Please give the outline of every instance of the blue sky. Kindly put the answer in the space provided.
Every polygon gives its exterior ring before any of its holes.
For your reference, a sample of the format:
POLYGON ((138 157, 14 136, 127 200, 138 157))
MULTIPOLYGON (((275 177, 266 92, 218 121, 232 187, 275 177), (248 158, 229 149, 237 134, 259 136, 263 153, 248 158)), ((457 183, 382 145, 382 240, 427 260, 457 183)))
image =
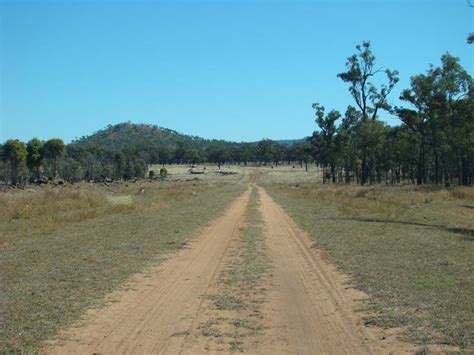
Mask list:
MULTIPOLYGON (((461 64, 473 75, 474 45, 466 45, 467 34, 474 30, 474 9, 468 8, 464 0, 332 1, 160 1, 35 1, 25 2, 0 0, 0 142, 10 138, 18 138, 25 141, 35 136, 44 139, 60 137, 67 141, 89 134, 108 125, 126 121, 155 124, 188 134, 239 141, 252 141, 267 137, 273 139, 298 138, 309 135, 316 128, 311 104, 317 100, 328 109, 335 108, 343 111, 352 101, 346 86, 336 75, 343 70, 346 58, 354 52, 354 46, 364 40, 370 40, 379 65, 399 70, 401 79, 390 99, 396 103, 400 91, 408 86, 410 76, 424 72, 430 63, 438 64, 440 56, 447 51, 461 59, 461 64)), ((389 123, 396 124, 396 119, 384 116, 389 123)))

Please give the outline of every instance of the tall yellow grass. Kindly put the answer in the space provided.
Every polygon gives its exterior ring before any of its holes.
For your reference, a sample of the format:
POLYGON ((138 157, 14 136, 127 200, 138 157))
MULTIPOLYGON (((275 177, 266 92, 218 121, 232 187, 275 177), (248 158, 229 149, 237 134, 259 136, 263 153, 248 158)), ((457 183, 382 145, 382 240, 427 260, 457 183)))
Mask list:
POLYGON ((433 186, 382 186, 378 185, 365 187, 361 186, 333 185, 324 185, 317 183, 309 183, 307 184, 299 184, 298 188, 294 188, 294 194, 303 194, 316 200, 323 201, 336 205, 339 211, 344 215, 353 216, 372 214, 379 214, 385 217, 398 218, 402 216, 413 208, 419 208, 427 204, 437 201, 460 200, 474 204, 474 188, 468 187, 458 187, 449 189, 433 186))

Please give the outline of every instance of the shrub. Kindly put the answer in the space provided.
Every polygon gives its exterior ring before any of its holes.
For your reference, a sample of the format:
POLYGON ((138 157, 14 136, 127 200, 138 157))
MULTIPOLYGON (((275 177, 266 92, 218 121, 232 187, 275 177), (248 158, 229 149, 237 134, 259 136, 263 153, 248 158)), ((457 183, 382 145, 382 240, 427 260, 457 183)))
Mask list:
POLYGON ((160 169, 160 175, 161 179, 165 179, 166 178, 168 173, 166 167, 165 169, 164 167, 160 169))

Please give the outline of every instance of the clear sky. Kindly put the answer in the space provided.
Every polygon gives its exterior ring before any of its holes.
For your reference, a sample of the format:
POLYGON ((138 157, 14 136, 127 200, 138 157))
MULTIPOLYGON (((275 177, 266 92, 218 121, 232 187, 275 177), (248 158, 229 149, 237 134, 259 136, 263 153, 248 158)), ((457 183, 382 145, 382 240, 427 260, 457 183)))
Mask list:
MULTIPOLYGON (((239 141, 252 141, 267 137, 273 139, 299 138, 309 135, 316 128, 311 104, 317 100, 328 109, 335 108, 344 112, 347 105, 352 103, 346 85, 335 75, 344 70, 346 58, 354 52, 354 46, 364 40, 370 40, 379 65, 399 70, 401 79, 390 99, 395 103, 401 90, 409 85, 410 76, 424 72, 431 62, 437 66, 441 55, 448 51, 461 59, 461 64, 473 75, 474 45, 466 45, 466 37, 474 28, 474 9, 468 8, 465 0, 331 1, 89 1, 33 1, 27 2, 0 0, 0 142, 10 138, 18 138, 25 141, 35 136, 44 139, 59 137, 67 141, 92 133, 108 125, 126 121, 154 124, 188 134, 239 141)), ((385 116, 388 122, 396 124, 398 120, 385 116)))

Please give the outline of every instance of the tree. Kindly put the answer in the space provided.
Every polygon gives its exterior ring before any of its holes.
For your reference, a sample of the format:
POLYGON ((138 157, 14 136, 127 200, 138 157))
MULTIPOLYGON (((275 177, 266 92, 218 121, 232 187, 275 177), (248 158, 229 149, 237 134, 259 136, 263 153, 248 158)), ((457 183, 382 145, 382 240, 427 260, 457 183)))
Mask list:
POLYGON ((189 161, 192 164, 196 164, 202 162, 203 160, 202 152, 200 150, 196 149, 190 149, 187 153, 189 161))
POLYGON ((297 143, 293 145, 292 150, 294 153, 294 157, 299 161, 301 168, 304 162, 305 165, 305 171, 308 171, 308 163, 311 161, 312 157, 312 149, 311 144, 308 140, 303 142, 297 143))
MULTIPOLYGON (((364 122, 361 126, 367 134, 367 129, 371 129, 376 126, 364 123, 369 119, 375 121, 378 117, 379 110, 391 111, 391 106, 387 100, 388 96, 391 92, 398 81, 398 71, 394 70, 380 68, 376 68, 376 59, 370 48, 370 42, 366 42, 356 46, 356 53, 347 59, 346 66, 347 71, 338 74, 338 77, 350 84, 349 91, 354 99, 357 107, 360 111, 361 115, 360 119, 364 122), (386 83, 377 88, 371 81, 376 75, 385 73, 386 79, 386 83)), ((373 181, 369 177, 369 173, 374 171, 374 167, 370 165, 370 161, 369 156, 373 157, 377 154, 366 147, 361 151, 367 154, 361 156, 361 184, 365 184, 368 180, 373 181)))
POLYGON ((324 171, 329 165, 333 183, 337 182, 335 173, 336 165, 336 122, 341 116, 339 112, 335 110, 330 111, 325 117, 325 108, 318 103, 314 103, 312 106, 316 111, 316 123, 321 131, 317 132, 313 132, 313 136, 311 137, 311 141, 314 148, 315 158, 323 167, 323 183, 326 183, 326 175, 324 171))
POLYGON ((282 144, 274 143, 272 149, 273 160, 275 164, 277 167, 280 161, 284 160, 285 157, 287 152, 287 148, 286 146, 282 144))
POLYGON ((351 182, 351 172, 358 177, 358 165, 357 136, 357 126, 360 121, 361 123, 361 114, 357 109, 352 106, 348 106, 341 123, 337 130, 336 144, 338 159, 344 170, 346 184, 351 182))
POLYGON ((466 104, 473 89, 473 79, 463 67, 459 64, 459 59, 447 53, 440 58, 442 64, 438 79, 438 84, 440 89, 442 117, 446 118, 446 127, 448 131, 448 143, 453 151, 456 165, 455 169, 458 180, 458 184, 469 185, 471 180, 471 174, 468 161, 472 158, 469 155, 469 148, 474 142, 468 138, 472 132, 472 122, 474 115, 472 110, 465 116, 466 111, 470 106, 466 104))
POLYGON ((390 110, 391 106, 387 103, 387 98, 394 87, 399 80, 398 75, 398 71, 389 69, 375 68, 375 57, 372 52, 370 46, 370 42, 366 41, 356 47, 357 53, 348 58, 346 64, 347 71, 338 74, 338 77, 350 84, 349 90, 362 114, 362 119, 366 119, 370 118, 376 120, 379 109, 390 110), (387 83, 381 85, 379 90, 370 80, 380 73, 385 73, 387 79, 387 83))
POLYGON ((167 146, 161 146, 159 150, 159 159, 160 163, 164 166, 166 164, 170 163, 174 154, 174 153, 171 147, 167 146))
POLYGON ((417 184, 430 182, 439 183, 444 179, 445 183, 454 182, 453 177, 457 177, 457 183, 467 185, 471 184, 473 172, 473 166, 471 148, 474 142, 473 111, 471 104, 473 88, 473 80, 460 64, 458 59, 447 53, 441 57, 441 67, 430 67, 426 73, 412 77, 410 89, 403 90, 401 99, 410 104, 410 107, 397 108, 396 112, 402 121, 411 131, 418 143, 417 184))
POLYGON ((182 143, 184 142, 179 142, 177 147, 174 153, 175 153, 175 161, 179 163, 180 164, 187 162, 188 158, 189 149, 187 145, 188 144, 182 143))
POLYGON ((362 159, 361 174, 360 181, 362 185, 368 183, 373 184, 378 180, 380 183, 381 174, 384 167, 384 161, 383 157, 385 140, 388 130, 387 126, 382 122, 378 120, 366 120, 364 121, 360 121, 355 128, 355 144, 357 148, 358 154, 362 159))
POLYGON ((36 138, 32 138, 27 144, 27 164, 28 168, 34 175, 37 180, 40 176, 40 169, 43 162, 44 156, 44 146, 42 142, 36 138))
POLYGON ((247 143, 243 143, 239 145, 239 152, 240 160, 247 166, 248 162, 255 161, 255 149, 249 144, 247 143))
POLYGON ((5 142, 2 148, 2 160, 8 163, 10 174, 10 178, 12 185, 16 185, 21 177, 23 172, 25 168, 26 159, 27 155, 27 150, 25 144, 17 140, 9 140, 5 142))
POLYGON ((261 139, 263 140, 259 141, 256 147, 256 157, 260 165, 263 161, 264 165, 265 165, 272 161, 273 157, 273 141, 269 139, 261 139))
POLYGON ((208 147, 207 149, 207 153, 209 161, 217 164, 219 169, 221 168, 221 164, 225 163, 227 160, 229 156, 225 146, 222 142, 217 141, 213 141, 208 147))
POLYGON ((417 184, 426 183, 426 175, 425 171, 426 165, 425 161, 427 140, 429 136, 430 130, 436 129, 435 114, 434 109, 437 100, 436 85, 436 72, 432 68, 427 75, 418 75, 411 78, 411 88, 403 90, 400 99, 411 104, 416 109, 396 108, 396 112, 404 124, 416 135, 419 146, 417 150, 418 151, 417 172, 417 184))
POLYGON ((83 178, 83 170, 80 162, 71 157, 66 157, 61 163, 59 167, 59 172, 61 177, 67 181, 73 183, 79 181, 83 178))
POLYGON ((56 177, 58 169, 58 160, 64 153, 65 149, 65 145, 62 139, 50 139, 44 144, 44 148, 45 156, 50 160, 51 164, 51 171, 53 178, 56 177))

